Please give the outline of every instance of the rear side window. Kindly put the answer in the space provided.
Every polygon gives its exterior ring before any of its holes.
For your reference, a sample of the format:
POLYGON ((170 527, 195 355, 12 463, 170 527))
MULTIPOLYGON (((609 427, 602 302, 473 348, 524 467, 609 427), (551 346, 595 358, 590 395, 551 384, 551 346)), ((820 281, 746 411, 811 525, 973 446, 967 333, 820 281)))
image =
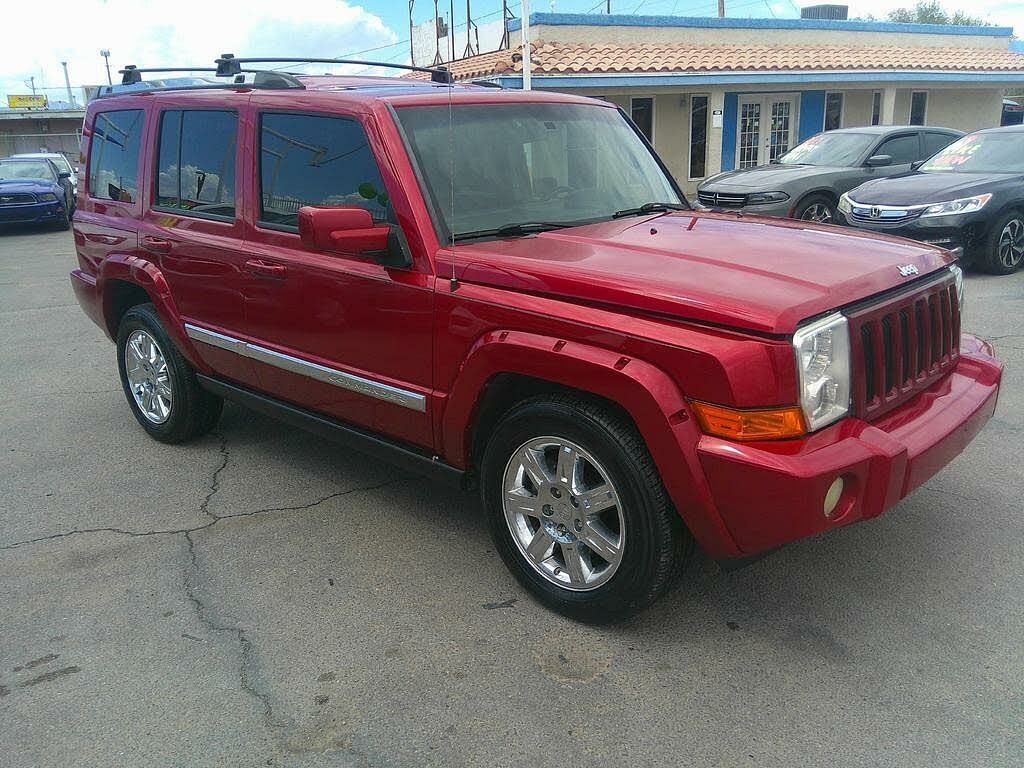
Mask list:
POLYGON ((906 164, 912 163, 919 158, 919 137, 915 133, 891 138, 883 142, 874 154, 881 155, 891 155, 893 165, 906 164))
POLYGON ((922 157, 927 158, 935 154, 953 142, 957 137, 947 134, 927 131, 923 135, 923 150, 922 157))
POLYGON ((97 113, 94 122, 90 150, 89 177, 89 194, 94 198, 107 199, 130 203, 138 200, 138 170, 143 121, 143 110, 123 110, 97 113))
POLYGON ((158 155, 156 208, 173 210, 204 217, 233 219, 235 215, 235 163, 238 113, 227 111, 199 110, 168 110, 163 112, 161 119, 158 155))
POLYGON ((394 222, 391 205, 364 130, 357 121, 345 118, 285 113, 263 113, 260 127, 260 221, 267 224, 289 227, 297 227, 299 208, 305 206, 357 206, 368 210, 377 222, 394 222))

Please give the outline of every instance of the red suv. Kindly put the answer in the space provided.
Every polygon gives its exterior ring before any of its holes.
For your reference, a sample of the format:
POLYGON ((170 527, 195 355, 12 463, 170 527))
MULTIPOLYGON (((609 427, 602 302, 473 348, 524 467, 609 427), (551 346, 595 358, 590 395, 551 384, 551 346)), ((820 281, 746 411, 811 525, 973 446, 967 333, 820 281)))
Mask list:
POLYGON ((740 561, 799 538, 879 515, 923 483, 962 450, 994 413, 1002 370, 987 343, 960 332, 963 278, 948 252, 923 244, 801 222, 690 210, 680 189, 635 127, 610 104, 574 96, 387 78, 246 74, 237 63, 233 79, 158 88, 139 83, 90 103, 81 144, 87 167, 73 224, 79 265, 70 278, 84 311, 117 343, 117 362, 128 403, 142 428, 164 443, 186 441, 215 427, 225 397, 429 473, 479 488, 498 551, 519 580, 548 606, 583 620, 607 620, 631 614, 664 593, 696 544, 720 561, 740 561))

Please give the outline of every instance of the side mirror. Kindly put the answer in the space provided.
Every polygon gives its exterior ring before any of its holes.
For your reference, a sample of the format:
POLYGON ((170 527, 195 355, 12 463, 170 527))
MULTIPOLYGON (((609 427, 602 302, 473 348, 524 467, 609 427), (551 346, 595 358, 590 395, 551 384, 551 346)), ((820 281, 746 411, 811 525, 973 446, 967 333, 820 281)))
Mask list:
POLYGON ((912 171, 918 170, 926 161, 926 159, 921 159, 915 161, 911 163, 910 167, 912 171))
POLYGON ((61 179, 68 179, 71 177, 71 173, 68 171, 59 171, 58 174, 58 178, 61 179))
POLYGON ((376 224, 368 210, 355 206, 327 207, 304 206, 298 210, 298 222, 300 238, 304 245, 311 250, 334 252, 368 257, 385 266, 404 268, 411 266, 411 257, 398 228, 388 224, 376 224))
POLYGON ((882 154, 876 155, 869 157, 864 164, 869 167, 877 167, 890 166, 892 163, 892 159, 891 155, 882 154))

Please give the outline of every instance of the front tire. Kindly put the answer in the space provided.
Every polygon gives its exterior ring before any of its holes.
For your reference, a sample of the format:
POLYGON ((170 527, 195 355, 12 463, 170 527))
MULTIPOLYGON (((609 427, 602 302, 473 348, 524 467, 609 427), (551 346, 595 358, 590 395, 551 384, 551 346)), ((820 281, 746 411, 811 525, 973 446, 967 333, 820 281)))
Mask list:
POLYGON ((671 505, 644 442, 631 423, 604 408, 572 395, 548 395, 528 400, 513 408, 496 426, 486 446, 481 465, 481 490, 496 548, 519 582, 544 604, 570 618, 598 624, 623 619, 650 605, 669 589, 692 549, 692 540, 671 505))
POLYGON ((1019 270, 1024 262, 1024 214, 1018 211, 1010 211, 999 217, 990 229, 978 264, 987 272, 998 275, 1007 275, 1019 270))
POLYGON ((802 220, 825 224, 834 224, 836 211, 835 204, 827 195, 813 194, 800 201, 794 212, 794 218, 802 220))
POLYGON ((223 401, 200 387, 193 369, 177 350, 161 323, 153 304, 142 304, 131 308, 124 316, 118 329, 117 348, 117 362, 123 390, 135 418, 151 437, 164 443, 180 443, 208 433, 216 424, 222 411, 223 401))

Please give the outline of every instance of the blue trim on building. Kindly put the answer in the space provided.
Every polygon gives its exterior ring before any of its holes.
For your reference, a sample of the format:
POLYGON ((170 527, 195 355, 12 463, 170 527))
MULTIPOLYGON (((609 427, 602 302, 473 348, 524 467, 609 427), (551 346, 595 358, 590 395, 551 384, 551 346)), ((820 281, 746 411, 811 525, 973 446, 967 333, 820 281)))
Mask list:
POLYGON ((738 92, 726 92, 724 98, 722 140, 721 160, 720 171, 728 171, 734 169, 736 148, 738 101, 738 92))
MULTIPOLYGON (((982 36, 1009 37, 1014 33, 1011 27, 984 27, 843 20, 780 19, 659 16, 540 13, 531 13, 530 19, 531 26, 612 26, 635 27, 677 27, 731 29, 833 30, 838 31, 937 34, 956 36, 982 36)), ((509 31, 515 31, 521 29, 521 19, 514 19, 509 21, 509 31)))
POLYGON ((1024 54, 1024 40, 1011 40, 1009 43, 1009 50, 1014 53, 1024 54))
POLYGON ((798 129, 798 142, 801 142, 822 130, 824 125, 825 97, 825 90, 800 91, 800 99, 798 129))
MULTIPOLYGON (((810 71, 729 73, 717 74, 698 73, 638 74, 613 74, 580 76, 566 75, 533 75, 532 80, 537 88, 591 88, 680 86, 784 84, 790 88, 813 83, 878 82, 958 82, 987 83, 1024 82, 1024 65, 1020 71, 945 73, 908 70, 839 72, 825 73, 810 71)), ((492 79, 506 88, 522 88, 522 76, 500 76, 492 79)))

